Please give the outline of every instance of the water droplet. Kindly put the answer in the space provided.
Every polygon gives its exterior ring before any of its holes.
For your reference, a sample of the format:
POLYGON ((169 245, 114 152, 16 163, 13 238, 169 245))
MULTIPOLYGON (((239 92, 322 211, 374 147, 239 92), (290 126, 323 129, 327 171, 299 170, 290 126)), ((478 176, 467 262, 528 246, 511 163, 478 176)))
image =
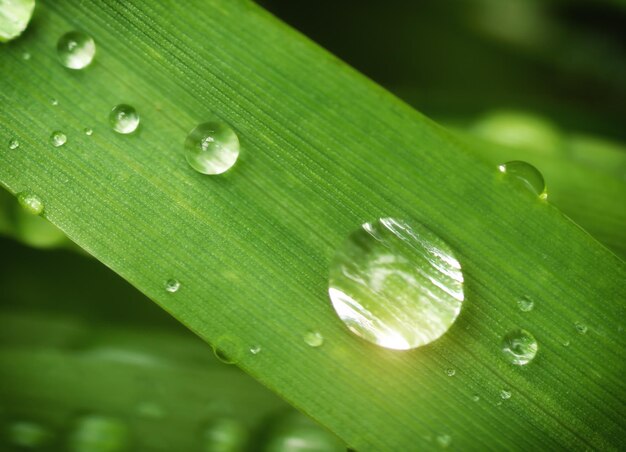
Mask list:
POLYGON ((506 390, 502 389, 500 393, 500 397, 504 400, 506 400, 510 399, 512 395, 511 391, 506 390))
POLYGON ((518 300, 517 305, 520 311, 525 312, 529 312, 533 310, 534 306, 534 302, 528 297, 523 297, 518 300))
POLYGON ((93 60, 96 50, 95 42, 90 36, 84 33, 76 31, 72 31, 65 34, 60 38, 57 44, 57 49, 58 57, 62 65, 68 68, 78 70, 87 67, 93 60))
POLYGON ((451 368, 447 369, 446 370, 446 375, 450 377, 451 377, 455 376, 456 372, 456 370, 451 368))
POLYGON ((20 1, 0 1, 0 43, 12 40, 21 34, 27 26, 32 16, 35 5, 35 0, 22 0, 20 1))
POLYGON ((473 396, 472 397, 472 401, 476 402, 480 401, 480 396, 476 395, 475 395, 473 396))
POLYGON ((571 343, 570 340, 566 340, 564 341, 563 341, 562 345, 565 347, 569 347, 571 343))
POLYGON ((254 355, 256 355, 258 354, 262 351, 262 347, 258 345, 255 345, 250 348, 250 352, 254 355))
POLYGON ((109 116, 109 121, 113 130, 121 134, 129 134, 135 131, 140 123, 140 118, 134 107, 124 104, 119 104, 112 109, 109 116))
POLYGON ((306 417, 298 413, 291 412, 274 418, 272 423, 268 425, 267 431, 265 436, 266 440, 259 449, 268 452, 310 452, 314 451, 335 452, 346 452, 346 445, 342 441, 306 417))
POLYGON ((580 322, 576 322, 575 325, 575 327, 578 333, 581 334, 586 334, 588 330, 588 327, 584 324, 580 322))
POLYGON ((499 171, 514 178, 527 188, 537 195, 540 199, 545 200, 548 196, 544 179, 541 173, 533 166, 526 162, 520 161, 512 161, 498 166, 499 171))
POLYGON ((31 54, 28 52, 23 52, 22 57, 23 60, 27 61, 31 59, 31 54))
POLYGON ((70 435, 69 442, 70 450, 74 452, 116 452, 128 449, 130 441, 129 429, 127 425, 120 420, 115 418, 97 415, 88 415, 77 419, 75 427, 70 435))
POLYGON ((444 448, 445 448, 449 447, 452 441, 452 437, 447 434, 437 435, 436 441, 439 447, 444 448))
POLYGON ((227 125, 219 122, 207 122, 199 125, 190 132, 185 141, 185 156, 190 166, 195 170, 203 174, 212 175, 222 174, 232 167, 237 160, 240 150, 239 140, 234 130, 227 125))
POLYGON ((36 195, 32 193, 28 192, 22 192, 17 195, 18 202, 24 210, 31 214, 35 215, 39 215, 43 212, 44 208, 44 204, 40 198, 36 195))
POLYGON ((430 343, 446 333, 459 315, 464 298, 463 277, 460 264, 448 244, 421 224, 404 222, 390 218, 384 218, 375 222, 363 224, 361 228, 352 233, 337 252, 331 265, 329 281, 329 294, 334 308, 339 317, 352 332, 365 339, 386 348, 402 350, 411 349, 430 343))
POLYGON ((175 293, 179 290, 181 285, 179 281, 175 279, 170 279, 165 282, 165 290, 170 293, 175 293))
POLYGON ((52 439, 53 435, 51 431, 45 427, 37 423, 24 421, 20 421, 12 423, 8 427, 8 435, 10 442, 19 447, 26 448, 38 448, 43 446, 52 439))
POLYGON ((90 136, 92 136, 93 132, 94 131, 90 128, 85 128, 84 131, 85 135, 90 136))
POLYGON ((10 140, 8 144, 9 145, 9 149, 14 150, 18 148, 19 146, 20 145, 18 140, 14 138, 10 140))
POLYGON ((59 101, 57 99, 53 98, 51 100, 51 105, 53 106, 57 106, 59 105, 59 101))
POLYGON ((504 337, 502 345, 502 351, 507 361, 512 364, 521 366, 529 363, 535 358, 538 348, 537 342, 533 335, 527 331, 522 329, 518 329, 509 333, 504 337))
POLYGON ((310 331, 305 333, 304 338, 304 342, 311 347, 318 347, 322 346, 324 342, 324 338, 322 334, 316 331, 310 331))
POLYGON ((227 364, 234 364, 238 362, 241 356, 241 348, 237 340, 232 337, 228 336, 222 336, 216 340, 213 349, 215 356, 221 361, 227 364))
POLYGON ((66 136, 63 132, 59 131, 55 131, 50 135, 50 140, 51 144, 55 147, 59 147, 64 145, 67 141, 67 137, 66 136))
POLYGON ((201 439, 203 452, 237 452, 242 451, 249 435, 244 425, 237 420, 224 418, 216 420, 212 422, 203 430, 201 439))

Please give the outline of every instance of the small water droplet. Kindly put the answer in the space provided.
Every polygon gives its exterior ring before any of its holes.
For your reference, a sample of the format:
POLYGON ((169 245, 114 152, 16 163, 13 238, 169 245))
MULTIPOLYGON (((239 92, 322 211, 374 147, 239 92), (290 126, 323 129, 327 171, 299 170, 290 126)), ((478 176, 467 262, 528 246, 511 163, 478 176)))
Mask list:
POLYGON ((238 362, 241 356, 241 348, 238 341, 234 338, 229 336, 222 336, 216 340, 213 349, 215 356, 221 361, 227 364, 234 364, 238 362))
POLYGON ((322 334, 316 331, 310 331, 305 333, 304 338, 305 343, 311 347, 318 347, 322 346, 324 342, 324 338, 322 334))
POLYGON ((512 395, 511 391, 506 390, 502 389, 500 393, 500 397, 504 400, 506 400, 510 399, 512 395))
POLYGON ((88 66, 93 60, 96 50, 95 42, 90 36, 84 33, 76 31, 72 31, 65 34, 60 38, 57 44, 57 52, 59 60, 63 66, 72 69, 79 70, 88 66))
POLYGON ((570 340, 566 340, 561 344, 565 347, 569 347, 571 343, 570 340))
POLYGON ((45 427, 37 423, 25 421, 18 421, 9 425, 7 431, 10 442, 21 448, 26 448, 30 449, 39 448, 43 446, 52 439, 53 435, 51 431, 45 427))
POLYGON ((50 135, 50 140, 51 144, 55 147, 59 147, 64 145, 67 141, 67 136, 61 131, 55 131, 50 135))
POLYGON ((59 104, 59 102, 56 98, 52 98, 51 101, 51 105, 54 106, 58 106, 59 104))
POLYGON ((22 57, 23 60, 27 61, 31 59, 31 54, 28 52, 23 52, 22 57))
POLYGON ((201 442, 202 446, 201 450, 204 452, 235 452, 242 451, 249 435, 248 431, 242 423, 234 419, 223 418, 212 421, 202 432, 201 442))
POLYGON ((170 293, 175 293, 179 290, 181 285, 179 281, 175 279, 170 279, 165 282, 165 290, 170 293))
POLYGON ((120 420, 112 417, 97 415, 87 415, 77 419, 75 426, 69 437, 69 449, 74 452, 115 452, 129 449, 130 441, 130 434, 128 426, 120 420))
POLYGON ((580 322, 576 322, 575 325, 575 327, 578 333, 581 334, 586 334, 588 330, 588 327, 584 324, 580 322))
POLYGON ((85 128, 84 131, 85 135, 90 136, 92 136, 93 132, 94 131, 90 128, 85 128))
POLYGON ((134 132, 137 128, 140 122, 140 118, 134 107, 126 104, 119 104, 112 109, 109 116, 109 121, 113 130, 121 134, 129 134, 134 132))
POLYGON ((499 171, 514 178, 527 188, 537 195, 540 199, 545 200, 548 196, 544 179, 541 173, 533 166, 526 162, 520 161, 512 161, 498 166, 499 171))
POLYGON ((538 348, 537 342, 533 335, 527 331, 522 329, 518 329, 509 333, 504 337, 502 345, 502 351, 507 361, 512 364, 521 366, 529 363, 535 358, 538 348))
POLYGON ((476 395, 475 395, 473 396, 472 397, 472 401, 476 402, 480 401, 480 396, 476 395))
POLYGON ((185 141, 185 156, 190 166, 195 170, 203 174, 212 175, 222 174, 231 168, 236 162, 238 158, 240 150, 239 138, 232 128, 225 124, 220 122, 206 122, 195 127, 188 135, 185 141))
POLYGON ((451 377, 455 376, 456 372, 456 370, 452 368, 448 368, 450 369, 446 369, 446 375, 450 377, 451 377))
POLYGON ((337 315, 351 331, 366 340, 386 348, 404 350, 415 348, 432 342, 447 332, 460 313, 464 296, 461 266, 449 245, 420 223, 410 223, 390 218, 382 218, 377 221, 365 224, 351 235, 337 251, 331 264, 329 282, 329 295, 337 315))
POLYGON ((436 441, 439 447, 444 448, 445 448, 449 447, 452 441, 452 437, 447 434, 437 435, 436 441))
POLYGON ((44 208, 44 204, 40 198, 36 195, 30 192, 22 192, 17 195, 18 202, 24 210, 31 214, 35 215, 39 215, 43 212, 44 208))
POLYGON ((10 140, 8 144, 9 145, 9 149, 14 150, 18 148, 20 144, 18 140, 14 138, 10 140))
POLYGON ((518 300, 517 305, 520 311, 525 312, 529 312, 533 310, 534 306, 534 301, 533 301, 528 297, 523 297, 518 300))
POLYGON ((250 351, 253 355, 257 355, 258 354, 262 351, 262 347, 258 345, 253 345, 255 346, 250 347, 250 351))

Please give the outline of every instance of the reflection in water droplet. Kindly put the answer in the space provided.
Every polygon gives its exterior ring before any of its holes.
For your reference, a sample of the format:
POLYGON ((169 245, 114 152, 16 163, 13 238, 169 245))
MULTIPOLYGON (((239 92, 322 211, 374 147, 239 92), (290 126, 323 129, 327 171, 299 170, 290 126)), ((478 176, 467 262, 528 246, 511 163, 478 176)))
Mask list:
POLYGON ((227 364, 234 364, 238 362, 241 356, 241 348, 238 342, 235 338, 228 336, 222 336, 216 340, 213 349, 215 356, 221 361, 227 364))
POLYGON ((511 398, 512 394, 510 391, 502 389, 500 393, 500 397, 504 400, 507 400, 511 398))
POLYGON ((446 333, 459 315, 464 298, 463 277, 460 264, 448 244, 425 227, 417 223, 411 224, 390 218, 384 218, 374 222, 365 224, 351 235, 336 253, 330 269, 329 294, 336 313, 351 331, 365 339, 386 348, 404 350, 428 344, 446 333))
POLYGON ((170 293, 175 293, 179 290, 181 285, 179 281, 175 279, 170 279, 166 281, 165 286, 165 290, 170 293))
POLYGON ((532 334, 525 330, 519 329, 509 333, 504 337, 502 345, 502 351, 507 361, 512 364, 521 366, 529 363, 535 358, 538 348, 537 342, 532 334))
POLYGON ((45 427, 37 423, 24 421, 19 421, 10 424, 7 429, 8 437, 9 441, 16 446, 23 448, 39 448, 43 446, 52 439, 53 435, 51 431, 45 427))
POLYGON ((526 162, 520 161, 512 161, 498 166, 499 171, 508 176, 512 177, 528 189, 537 195, 540 199, 545 200, 548 196, 544 179, 541 173, 533 166, 526 162))
POLYGON ((17 195, 18 202, 22 206, 24 210, 31 214, 35 215, 39 215, 43 212, 44 208, 44 204, 40 198, 36 195, 32 193, 28 192, 22 192, 17 195))
POLYGON ((203 174, 212 175, 222 174, 232 167, 238 159, 240 148, 239 140, 234 130, 227 125, 219 122, 208 122, 199 125, 190 132, 185 141, 185 156, 190 166, 195 170, 203 174))
POLYGON ((439 447, 444 448, 445 448, 449 447, 452 441, 452 437, 447 434, 437 435, 436 441, 439 447))
POLYGON ((13 150, 18 148, 19 146, 20 145, 18 140, 14 138, 9 141, 9 149, 13 150))
POLYGON ((245 449, 245 445, 249 435, 244 425, 238 421, 233 419, 223 418, 225 419, 218 419, 212 422, 203 430, 201 438, 202 446, 201 450, 204 452, 241 452, 245 449))
POLYGON ((450 377, 456 376, 455 375, 457 370, 450 368, 446 370, 446 375, 450 377))
POLYGON ((561 344, 565 347, 569 347, 570 345, 570 340, 566 340, 561 344))
POLYGON ((337 438, 329 432, 316 424, 308 418, 298 413, 290 412, 277 418, 268 426, 268 430, 265 437, 267 438, 265 442, 260 449, 266 452, 311 452, 315 451, 326 452, 346 452, 346 446, 337 438))
POLYGON ((575 327, 578 333, 581 334, 586 334, 588 330, 588 327, 584 324, 580 322, 576 322, 575 325, 575 327))
POLYGON ((64 67, 78 70, 87 67, 92 61, 96 51, 95 42, 91 37, 84 33, 76 31, 72 31, 65 34, 60 38, 57 44, 57 52, 59 60, 64 67))
POLYGON ((50 135, 50 140, 51 144, 55 147, 59 147, 64 145, 67 141, 67 137, 66 136, 63 132, 59 131, 55 131, 50 135))
POLYGON ((528 312, 532 311, 534 307, 534 303, 530 298, 526 297, 523 297, 518 300, 517 304, 520 311, 524 312, 528 312))
POLYGON ((319 347, 323 345, 324 341, 322 334, 316 331, 308 331, 310 332, 306 332, 304 336, 304 340, 306 344, 312 347, 319 347))
POLYGON ((77 419, 75 426, 70 435, 69 442, 69 449, 74 452, 111 452, 124 451, 128 450, 130 441, 128 426, 120 420, 115 418, 97 415, 88 415, 77 419))
POLYGON ((138 127, 140 120, 139 116, 134 107, 126 104, 119 104, 112 109, 109 115, 109 121, 113 130, 121 134, 129 134, 134 132, 138 127))

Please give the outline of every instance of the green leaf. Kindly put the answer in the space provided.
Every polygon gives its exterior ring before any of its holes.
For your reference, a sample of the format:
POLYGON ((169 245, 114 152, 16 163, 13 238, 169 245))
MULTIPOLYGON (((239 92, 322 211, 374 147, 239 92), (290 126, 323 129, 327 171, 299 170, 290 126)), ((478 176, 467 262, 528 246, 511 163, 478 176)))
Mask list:
POLYGON ((6 142, 18 136, 20 149, 0 151, 0 182, 12 192, 35 192, 45 203, 44 215, 67 235, 138 288, 204 339, 237 355, 240 367, 360 450, 416 450, 451 444, 461 449, 618 448, 625 433, 621 412, 625 400, 623 320, 626 272, 623 263, 550 204, 541 202, 471 154, 451 135, 250 2, 229 0, 152 2, 147 0, 85 2, 61 0, 44 4, 29 34, 2 50, 0 134, 6 142), (424 224, 453 247, 464 269, 466 298, 462 313, 448 333, 434 343, 405 353, 378 348, 349 333, 333 312, 327 297, 329 263, 344 239, 364 222, 390 216, 424 224), (182 148, 187 132, 216 117, 237 131, 242 150, 237 166, 221 177, 202 176, 187 165, 182 148), (56 62, 55 41, 69 30, 84 30, 95 39, 97 50, 95 62, 84 71, 70 71, 56 62), (537 357, 526 368, 510 365, 501 351, 503 336, 520 327, 532 333, 539 343, 537 357), (108 128, 108 112, 119 102, 134 106, 142 117, 138 132, 122 137, 108 128), (312 349, 302 338, 311 329, 324 335, 324 345, 312 349), (67 134, 67 144, 55 149, 48 140, 55 129, 67 134), (516 305, 521 296, 534 300, 535 310, 523 313, 516 305), (164 283, 173 277, 182 283, 177 293, 166 292, 164 283), (247 350, 257 343, 264 351, 255 355, 247 350), (27 49, 34 57, 23 62, 20 54, 27 49), (95 129, 91 137, 81 132, 87 127, 95 129))

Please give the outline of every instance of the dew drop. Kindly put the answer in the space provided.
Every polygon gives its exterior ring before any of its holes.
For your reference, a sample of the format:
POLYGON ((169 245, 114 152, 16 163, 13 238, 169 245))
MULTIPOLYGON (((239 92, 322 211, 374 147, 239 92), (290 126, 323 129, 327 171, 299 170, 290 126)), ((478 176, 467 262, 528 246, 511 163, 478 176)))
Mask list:
POLYGON ((237 340, 232 337, 228 336, 222 336, 216 340, 213 349, 215 356, 221 361, 227 364, 234 364, 238 362, 240 358, 241 354, 241 349, 237 340))
POLYGON ((472 396, 472 401, 477 402, 481 401, 480 400, 480 396, 476 395, 472 396))
POLYGON ((506 390, 502 389, 500 393, 500 397, 504 400, 506 400, 510 399, 512 395, 511 391, 506 390))
POLYGON ((175 279, 170 279, 165 282, 165 290, 170 293, 175 293, 179 290, 181 285, 179 281, 175 279))
POLYGON ((450 369, 446 369, 446 375, 450 377, 451 377, 455 376, 456 372, 456 370, 452 368, 448 368, 450 369))
POLYGON ((311 347, 318 347, 322 346, 324 342, 324 338, 322 334, 316 331, 310 331, 305 333, 304 338, 304 342, 311 347))
POLYGON ((533 310, 534 306, 534 301, 533 301, 528 297, 522 297, 517 301, 517 305, 520 311, 525 312, 529 312, 533 310))
POLYGON ((9 139, 8 147, 9 145, 9 149, 14 150, 18 148, 20 144, 18 140, 14 138, 10 140, 9 139))
POLYGON ((52 432, 45 427, 37 423, 24 421, 18 421, 9 425, 7 430, 10 442, 19 447, 24 448, 38 448, 43 446, 51 440, 53 436, 52 432))
POLYGON ((518 329, 509 333, 504 337, 502 345, 502 351, 507 361, 512 364, 521 366, 529 363, 535 358, 538 348, 537 342, 533 335, 527 331, 522 329, 518 329))
POLYGON ((449 447, 452 442, 452 438, 450 435, 446 434, 441 434, 443 435, 439 435, 436 437, 436 441, 439 447, 444 448, 445 448, 449 447))
POLYGON ((96 50, 95 42, 90 36, 84 33, 76 31, 72 31, 65 34, 60 38, 57 44, 57 52, 59 60, 63 66, 72 69, 79 70, 88 66, 93 60, 96 50))
POLYGON ((565 347, 569 347, 571 343, 570 340, 566 340, 562 342, 562 345, 565 347))
POLYGON ((85 128, 84 131, 85 135, 90 136, 92 136, 93 132, 94 131, 90 128, 85 128))
POLYGON ((512 161, 497 166, 500 172, 512 177, 528 189, 537 195, 540 199, 545 200, 548 196, 544 179, 541 173, 533 166, 526 162, 520 161, 512 161))
POLYGON ((188 135, 185 141, 185 156, 190 166, 195 170, 203 174, 212 175, 222 174, 231 168, 236 162, 238 158, 240 150, 239 140, 236 134, 232 128, 225 124, 220 122, 207 122, 199 125, 192 130, 188 135))
POLYGON ((140 118, 134 107, 126 104, 119 104, 112 109, 109 115, 109 121, 113 130, 121 134, 129 134, 134 132, 137 128, 140 122, 140 118))
POLYGON ((237 452, 242 451, 249 435, 248 431, 242 423, 234 419, 225 418, 213 421, 202 431, 201 440, 202 446, 201 450, 204 452, 237 452))
POLYGON ((30 192, 22 192, 17 195, 18 202, 23 209, 29 213, 33 215, 39 215, 43 212, 44 208, 44 204, 40 198, 36 195, 30 192))
POLYGON ((575 327, 578 333, 581 334, 586 334, 588 330, 588 327, 584 324, 580 322, 575 322, 575 327))
POLYGON ((69 449, 74 452, 116 452, 128 449, 130 441, 129 428, 125 423, 118 419, 110 417, 98 415, 88 415, 77 419, 75 426, 69 437, 69 449))
POLYGON ((373 343, 389 349, 405 350, 415 348, 432 342, 448 331, 460 313, 464 296, 461 266, 449 245, 421 224, 404 222, 390 218, 384 218, 366 224, 350 235, 336 253, 331 264, 329 282, 329 295, 337 315, 352 332, 373 343))
POLYGON ((258 354, 262 351, 262 347, 259 345, 255 345, 251 347, 250 348, 250 353, 254 354, 252 355, 256 355, 258 354))
POLYGON ((64 145, 67 141, 67 136, 61 131, 55 131, 50 135, 50 140, 51 144, 55 147, 59 147, 64 145))
POLYGON ((7 42, 19 36, 26 28, 32 16, 35 5, 35 0, 22 0, 20 1, 0 1, 0 42, 7 42))
POLYGON ((52 98, 51 101, 50 100, 52 106, 57 106, 59 105, 59 101, 55 98, 52 98))

